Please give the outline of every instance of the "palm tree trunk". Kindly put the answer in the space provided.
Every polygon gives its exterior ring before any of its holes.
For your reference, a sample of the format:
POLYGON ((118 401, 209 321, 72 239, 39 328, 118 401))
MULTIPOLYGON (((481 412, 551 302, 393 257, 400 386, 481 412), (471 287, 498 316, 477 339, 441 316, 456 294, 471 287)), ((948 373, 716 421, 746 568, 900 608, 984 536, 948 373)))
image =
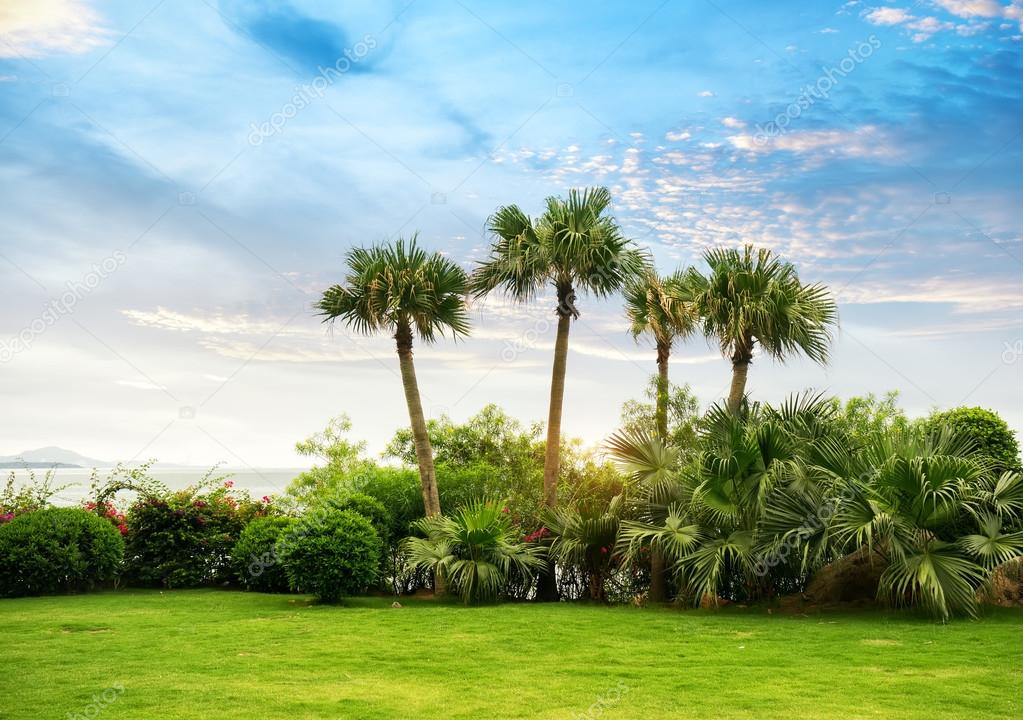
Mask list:
POLYGON ((662 340, 657 341, 657 363, 658 371, 656 405, 656 428, 658 437, 662 443, 667 442, 668 434, 668 403, 670 390, 669 385, 669 370, 668 366, 671 348, 671 344, 662 340))
MULTIPOLYGON (((544 503, 546 507, 553 508, 557 506, 557 493, 560 470, 560 451, 561 429, 570 327, 572 318, 577 314, 574 304, 575 296, 571 286, 559 285, 558 290, 559 305, 557 309, 558 321, 554 355, 545 451, 544 476, 544 503)), ((547 569, 538 574, 537 599, 545 601, 556 601, 558 597, 555 563, 549 563, 547 569)))
POLYGON ((433 456, 420 396, 412 354, 412 338, 411 329, 407 326, 401 326, 395 336, 402 380, 411 424, 422 487, 425 513, 428 516, 439 514, 441 510, 433 460, 433 456))
POLYGON ((559 309, 559 317, 553 363, 544 469, 544 505, 552 508, 557 506, 557 490, 560 468, 560 446, 563 406, 571 316, 567 314, 562 314, 559 309))
MULTIPOLYGON (((670 355, 671 344, 662 340, 657 341, 657 360, 658 372, 656 406, 656 426, 658 438, 663 444, 668 442, 668 426, 669 370, 668 366, 670 355)), ((650 561, 651 580, 648 597, 651 602, 665 602, 667 598, 667 588, 665 564, 663 554, 656 548, 651 548, 650 561)))
POLYGON ((730 391, 728 398, 728 408, 731 413, 737 413, 741 406, 745 391, 749 366, 751 362, 751 358, 749 354, 736 352, 732 359, 733 367, 733 372, 730 391))

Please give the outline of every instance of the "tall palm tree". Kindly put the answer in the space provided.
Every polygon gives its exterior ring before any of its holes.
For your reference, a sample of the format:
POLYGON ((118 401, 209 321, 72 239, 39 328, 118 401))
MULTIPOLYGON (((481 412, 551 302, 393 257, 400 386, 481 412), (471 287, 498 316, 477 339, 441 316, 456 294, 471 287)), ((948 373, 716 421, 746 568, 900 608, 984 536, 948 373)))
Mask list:
POLYGON ((548 285, 556 289, 558 322, 552 376, 544 469, 544 503, 549 507, 557 506, 557 486, 560 468, 560 437, 570 324, 580 316, 575 299, 578 290, 600 297, 614 293, 646 268, 646 258, 623 233, 610 212, 611 196, 605 187, 570 190, 567 199, 552 196, 547 198, 545 212, 534 220, 516 205, 501 206, 487 221, 487 228, 494 238, 489 258, 478 267, 471 281, 472 291, 477 297, 499 289, 520 301, 529 301, 548 285))
MULTIPOLYGON (((693 304, 679 293, 684 286, 680 283, 676 293, 669 295, 665 290, 665 282, 651 267, 647 272, 627 284, 624 293, 626 313, 630 323, 630 333, 637 339, 646 333, 652 335, 656 348, 656 360, 658 369, 655 413, 657 437, 663 445, 668 443, 669 358, 675 340, 690 337, 697 327, 699 319, 693 309, 693 304)), ((662 554, 655 547, 651 554, 651 583, 648 598, 654 602, 664 602, 667 596, 666 573, 662 554)))
POLYGON ((470 329, 466 304, 468 277, 462 268, 439 253, 428 253, 417 245, 417 235, 410 239, 350 250, 346 258, 348 271, 343 283, 327 288, 317 307, 328 321, 341 320, 355 331, 365 334, 394 333, 400 369, 414 440, 426 515, 431 516, 441 513, 432 452, 413 361, 413 336, 429 344, 448 330, 454 338, 467 335, 470 329))
POLYGON ((682 284, 677 285, 675 293, 667 294, 664 281, 652 268, 627 284, 624 291, 626 313, 630 323, 629 331, 636 339, 645 334, 651 334, 655 343, 658 374, 655 416, 657 433, 662 442, 667 442, 668 427, 669 371, 669 360, 674 342, 691 336, 700 322, 692 303, 681 295, 682 284))
POLYGON ((783 363, 792 353, 801 352, 817 363, 825 364, 828 359, 833 330, 838 324, 837 307, 828 289, 820 284, 805 285, 800 280, 794 266, 778 258, 769 250, 746 245, 743 249, 711 249, 703 255, 711 271, 707 277, 693 269, 668 283, 668 295, 690 299, 702 320, 704 333, 718 342, 723 355, 731 360, 733 372, 727 407, 734 414, 743 402, 748 371, 756 347, 769 356, 783 363))

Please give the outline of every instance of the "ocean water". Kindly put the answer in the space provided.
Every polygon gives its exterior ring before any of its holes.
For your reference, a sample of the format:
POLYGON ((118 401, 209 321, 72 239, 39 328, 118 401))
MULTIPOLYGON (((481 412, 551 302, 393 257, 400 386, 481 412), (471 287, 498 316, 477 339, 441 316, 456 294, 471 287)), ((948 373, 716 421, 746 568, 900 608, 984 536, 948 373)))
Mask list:
MULTIPOLYGON (((282 493, 293 478, 302 472, 303 468, 274 468, 270 469, 220 469, 216 475, 229 475, 236 489, 247 490, 254 498, 282 493)), ((54 471, 53 486, 69 485, 51 500, 55 505, 75 505, 81 503, 89 494, 92 470, 75 468, 59 468, 54 471)), ((173 489, 182 489, 201 480, 208 470, 201 468, 151 468, 150 476, 173 489)), ((27 482, 29 474, 27 470, 14 470, 16 486, 27 482)), ((104 479, 109 475, 109 469, 98 469, 99 478, 104 479)), ((0 478, 5 482, 11 470, 0 469, 0 478)), ((35 469, 37 480, 45 474, 45 470, 35 469)), ((126 500, 130 493, 124 492, 123 496, 126 500)))

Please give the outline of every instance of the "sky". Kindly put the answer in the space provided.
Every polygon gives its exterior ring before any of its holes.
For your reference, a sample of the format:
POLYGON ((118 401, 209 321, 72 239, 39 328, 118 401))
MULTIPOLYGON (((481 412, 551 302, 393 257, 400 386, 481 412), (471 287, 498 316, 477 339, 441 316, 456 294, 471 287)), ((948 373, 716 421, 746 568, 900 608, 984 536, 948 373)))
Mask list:
MULTIPOLYGON (((537 214, 546 198, 577 186, 608 185, 620 225, 665 271, 700 263, 705 249, 753 242, 792 261, 805 281, 827 283, 839 302, 841 324, 829 366, 756 358, 747 387, 754 398, 773 402, 807 387, 845 397, 896 390, 910 415, 963 404, 989 406, 1023 431, 1023 1, 927 0, 898 3, 669 1, 485 3, 475 0, 345 2, 5 0, 0 9, 0 387, 5 406, 0 456, 54 444, 100 459, 262 467, 299 466, 293 444, 344 412, 373 453, 407 420, 392 339, 362 337, 324 325, 311 308, 320 292, 343 277, 345 251, 418 231, 421 242, 471 268, 487 251, 486 217, 509 202, 537 214)), ((553 296, 523 306, 495 296, 473 305, 473 337, 416 349, 426 413, 463 420, 493 401, 528 423, 546 418, 554 328, 553 296)), ((640 396, 656 362, 652 347, 628 336, 620 298, 583 298, 572 334, 563 431, 595 444, 615 429, 622 401, 640 396)), ((731 369, 715 347, 698 337, 676 347, 670 372, 708 404, 725 395, 731 369)))

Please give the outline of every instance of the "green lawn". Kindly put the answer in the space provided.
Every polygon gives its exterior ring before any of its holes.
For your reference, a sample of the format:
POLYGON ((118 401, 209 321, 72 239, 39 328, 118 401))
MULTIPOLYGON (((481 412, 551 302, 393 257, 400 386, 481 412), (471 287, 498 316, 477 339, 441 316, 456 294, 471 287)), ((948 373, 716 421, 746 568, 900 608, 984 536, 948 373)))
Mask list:
POLYGON ((978 621, 959 621, 945 626, 911 616, 869 613, 799 617, 771 615, 759 610, 689 611, 562 605, 507 605, 479 608, 411 601, 394 610, 387 599, 360 599, 345 607, 315 606, 303 598, 221 591, 127 592, 0 601, 0 718, 88 718, 94 696, 100 697, 99 718, 120 718, 581 718, 900 718, 1014 718, 1023 717, 1023 612, 997 611, 978 621))

